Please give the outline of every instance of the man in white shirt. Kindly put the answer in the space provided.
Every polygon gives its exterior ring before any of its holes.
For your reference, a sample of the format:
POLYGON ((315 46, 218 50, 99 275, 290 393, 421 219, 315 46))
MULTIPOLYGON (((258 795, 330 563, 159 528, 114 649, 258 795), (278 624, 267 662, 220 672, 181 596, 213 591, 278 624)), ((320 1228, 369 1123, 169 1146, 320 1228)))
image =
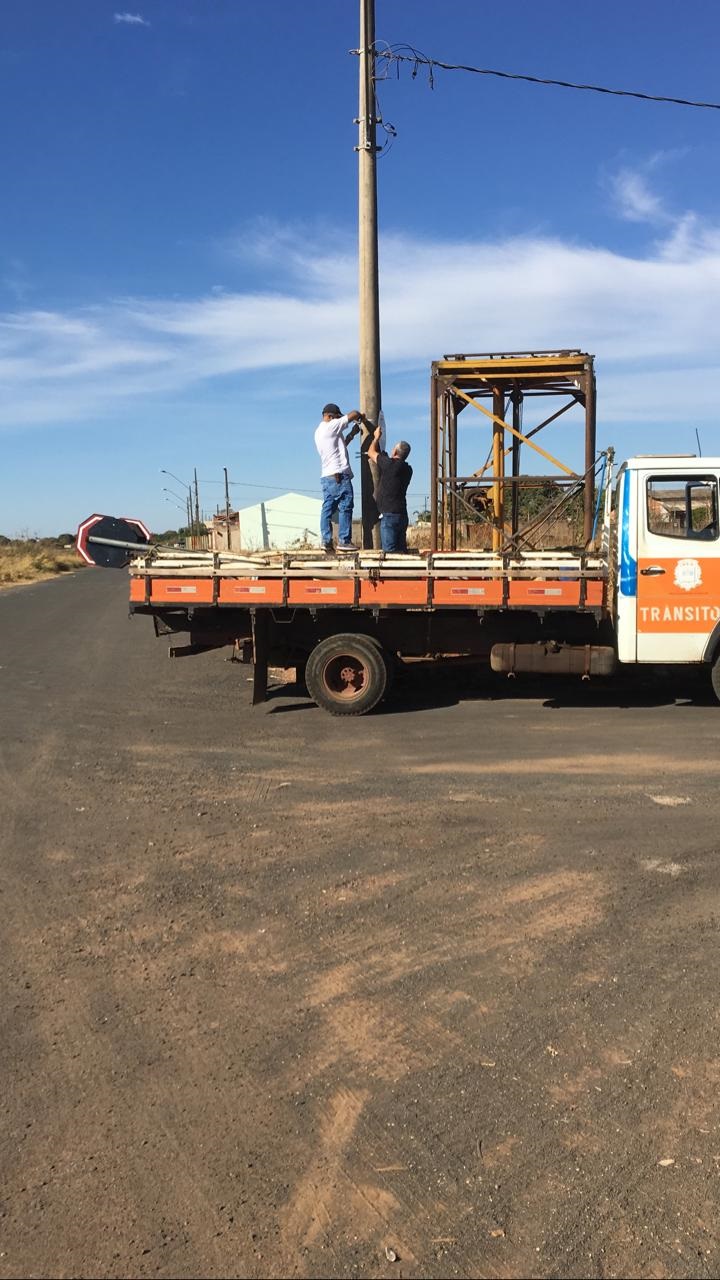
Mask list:
POLYGON ((324 549, 327 554, 334 554, 332 527, 332 518, 337 512, 339 528, 338 551, 354 551, 358 549, 352 542, 352 516, 354 500, 352 481, 353 474, 349 462, 347 446, 361 430, 360 423, 364 418, 358 409, 343 415, 336 404, 330 402, 323 409, 321 422, 315 432, 314 439, 321 461, 321 480, 323 499, 320 520, 320 531, 324 549), (344 432, 350 423, 356 423, 346 436, 344 432))

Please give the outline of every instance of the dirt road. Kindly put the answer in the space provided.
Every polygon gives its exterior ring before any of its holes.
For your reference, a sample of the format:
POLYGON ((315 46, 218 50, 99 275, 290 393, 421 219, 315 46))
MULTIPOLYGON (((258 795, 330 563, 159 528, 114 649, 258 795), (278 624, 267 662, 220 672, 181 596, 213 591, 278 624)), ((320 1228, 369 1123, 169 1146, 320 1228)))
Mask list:
POLYGON ((329 718, 298 697, 279 696, 252 712, 246 670, 214 654, 170 663, 146 620, 127 621, 124 575, 91 571, 0 596, 2 991, 1 1073, 3 1190, 1 1276, 714 1276, 720 1271, 720 1050, 718 1046, 720 879, 717 790, 720 711, 709 696, 675 702, 668 689, 554 687, 551 694, 500 682, 459 695, 457 685, 416 674, 384 713, 348 723, 329 718))

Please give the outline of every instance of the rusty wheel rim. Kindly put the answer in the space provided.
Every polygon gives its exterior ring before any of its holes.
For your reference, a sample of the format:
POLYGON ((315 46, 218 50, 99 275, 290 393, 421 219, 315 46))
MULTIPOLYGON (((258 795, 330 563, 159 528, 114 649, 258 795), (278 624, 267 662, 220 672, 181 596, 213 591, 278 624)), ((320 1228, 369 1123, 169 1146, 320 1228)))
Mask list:
POLYGON ((327 693, 336 700, 350 702, 358 699, 365 691, 368 684, 369 674, 367 665, 362 658, 352 654, 344 654, 331 658, 324 666, 322 672, 322 682, 327 693))

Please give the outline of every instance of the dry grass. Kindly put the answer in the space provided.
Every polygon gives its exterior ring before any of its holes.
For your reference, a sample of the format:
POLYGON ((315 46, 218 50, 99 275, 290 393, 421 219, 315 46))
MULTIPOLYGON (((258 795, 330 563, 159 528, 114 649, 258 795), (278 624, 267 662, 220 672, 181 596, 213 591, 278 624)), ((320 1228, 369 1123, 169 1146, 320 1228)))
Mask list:
POLYGON ((53 577, 59 574, 71 571, 81 567, 82 563, 74 548, 66 549, 51 542, 24 540, 19 540, 0 546, 0 587, 32 582, 53 577))
MULTIPOLYGON (((581 522, 556 519, 538 533, 531 537, 531 544, 534 549, 557 550, 580 547, 583 543, 581 522)), ((458 549, 490 550, 492 545, 492 527, 486 523, 476 523, 458 522, 458 549)), ((408 528, 408 545, 421 549, 428 549, 431 544, 430 524, 422 524, 408 528)))

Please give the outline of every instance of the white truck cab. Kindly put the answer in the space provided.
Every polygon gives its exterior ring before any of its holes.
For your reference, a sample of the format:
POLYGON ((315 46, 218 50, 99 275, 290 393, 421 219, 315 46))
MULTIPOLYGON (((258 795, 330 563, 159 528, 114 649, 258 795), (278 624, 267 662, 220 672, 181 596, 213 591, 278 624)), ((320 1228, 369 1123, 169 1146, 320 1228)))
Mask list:
POLYGON ((621 662, 692 663, 713 661, 720 650, 720 535, 718 489, 720 474, 720 457, 682 456, 633 456, 619 469, 615 499, 617 526, 617 654, 621 662))

